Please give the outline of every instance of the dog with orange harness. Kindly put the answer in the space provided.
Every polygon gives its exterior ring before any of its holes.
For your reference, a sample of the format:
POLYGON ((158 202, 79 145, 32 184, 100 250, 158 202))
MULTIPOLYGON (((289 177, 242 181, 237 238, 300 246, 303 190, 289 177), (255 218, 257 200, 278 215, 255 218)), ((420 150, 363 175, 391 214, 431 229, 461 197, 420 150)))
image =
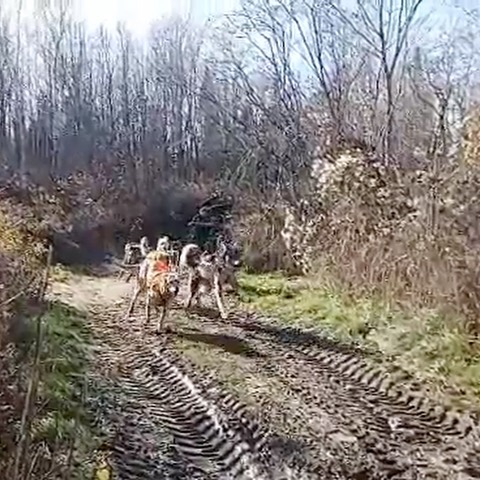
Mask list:
POLYGON ((145 310, 145 326, 150 322, 150 310, 152 303, 158 313, 159 307, 163 308, 161 314, 157 321, 157 333, 161 332, 169 308, 178 294, 180 286, 179 276, 173 268, 170 256, 167 252, 160 250, 156 250, 149 253, 141 264, 137 277, 136 287, 127 312, 127 318, 132 314, 135 304, 140 294, 144 293, 146 297, 145 310))

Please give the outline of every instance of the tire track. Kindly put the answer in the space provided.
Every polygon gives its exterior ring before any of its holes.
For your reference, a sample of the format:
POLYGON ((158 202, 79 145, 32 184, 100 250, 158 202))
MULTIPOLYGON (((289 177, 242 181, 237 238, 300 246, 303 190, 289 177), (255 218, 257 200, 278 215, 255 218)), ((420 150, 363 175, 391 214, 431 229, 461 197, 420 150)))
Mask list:
MULTIPOLYGON (((308 368, 320 374, 330 374, 352 392, 358 390, 363 398, 368 398, 385 417, 396 437, 402 438, 410 444, 416 442, 421 445, 428 441, 434 451, 433 455, 437 457, 440 450, 450 463, 456 465, 474 478, 480 478, 480 428, 475 414, 460 413, 450 408, 437 404, 410 386, 403 373, 394 378, 382 368, 368 364, 364 354, 355 349, 351 351, 328 340, 297 329, 280 330, 268 319, 257 317, 247 317, 247 330, 274 332, 274 338, 282 338, 282 344, 287 345, 308 363, 308 368), (308 345, 301 345, 301 339, 308 337, 308 345), (463 467, 458 466, 463 463, 463 467)), ((265 341, 265 336, 261 334, 261 338, 265 341)))
POLYGON ((403 372, 397 372, 396 378, 377 366, 369 365, 363 352, 359 348, 348 347, 299 329, 289 328, 278 328, 272 320, 264 317, 261 321, 255 320, 255 316, 244 314, 236 324, 262 338, 274 338, 280 343, 294 350, 319 363, 341 377, 346 381, 366 389, 375 394, 381 393, 378 398, 384 403, 388 403, 391 407, 396 406, 398 415, 404 414, 416 419, 416 427, 426 429, 431 436, 435 432, 443 435, 467 437, 474 429, 478 429, 478 423, 472 418, 458 413, 439 405, 432 405, 428 398, 417 391, 410 383, 403 372))
MULTIPOLYGON (((259 316, 234 316, 225 322, 219 319, 212 321, 198 314, 195 319, 205 328, 216 328, 249 342, 261 355, 270 360, 259 367, 282 379, 286 389, 297 390, 305 405, 316 405, 339 424, 346 426, 360 444, 363 451, 374 455, 377 468, 385 478, 480 478, 477 429, 472 419, 463 418, 438 406, 432 406, 425 398, 414 396, 404 387, 400 396, 393 390, 399 386, 382 371, 367 364, 362 353, 315 337, 312 342, 311 333, 307 337, 307 346, 302 345, 287 329, 277 329, 270 321, 259 316)), ((294 331, 300 338, 304 332, 294 331)))
MULTIPOLYGON (((158 337, 143 328, 141 316, 124 319, 125 301, 112 305, 99 295, 91 312, 90 322, 97 338, 97 374, 104 379, 112 379, 111 397, 99 411, 109 412, 102 421, 111 427, 111 457, 120 478, 218 478, 379 480, 388 478, 397 480, 418 479, 466 480, 480 477, 478 428, 473 418, 462 417, 429 401, 412 387, 408 389, 402 374, 392 375, 370 363, 363 351, 295 329, 280 328, 275 319, 236 311, 225 321, 210 317, 207 311, 186 315, 181 311, 173 311, 169 323, 176 326, 177 334, 158 337), (176 340, 190 336, 194 344, 202 341, 201 336, 222 336, 241 340, 245 357, 220 350, 212 356, 214 363, 208 364, 188 357, 176 340), (253 378, 266 388, 248 388, 250 404, 257 414, 227 391, 230 385, 222 383, 219 369, 222 359, 229 359, 239 375, 244 379, 253 378)), ((90 290, 96 281, 90 278, 88 283, 90 290)), ((107 289, 112 280, 103 280, 107 289)))
MULTIPOLYGON (((315 478, 285 465, 268 450, 261 428, 244 413, 245 408, 229 394, 218 392, 219 403, 211 400, 206 394, 201 381, 196 384, 181 368, 181 360, 170 350, 164 346, 159 349, 157 336, 145 336, 141 327, 134 332, 134 325, 141 322, 134 317, 128 324, 119 316, 123 309, 115 308, 96 313, 93 318, 97 325, 101 325, 99 343, 103 345, 103 355, 97 356, 103 365, 113 372, 125 395, 136 411, 140 411, 152 424, 164 426, 173 439, 172 445, 188 465, 202 474, 201 478, 264 479, 315 478), (126 330, 129 334, 128 342, 124 342, 126 330), (228 416, 224 412, 227 407, 231 411, 228 416), (267 457, 271 465, 266 464, 267 457)), ((139 444, 138 435, 134 434, 127 439, 119 436, 121 445, 139 444)), ((116 462, 126 479, 132 473, 125 467, 126 461, 117 458, 116 462)), ((138 476, 134 478, 153 478, 146 473, 144 477, 138 476)), ((126 452, 123 447, 116 450, 126 452)))
MULTIPOLYGON (((379 479, 383 478, 379 468, 378 462, 373 455, 360 447, 358 440, 343 425, 339 426, 317 403, 309 401, 298 389, 298 380, 290 381, 284 373, 276 371, 269 363, 257 368, 257 374, 268 372, 269 376, 277 378, 282 375, 281 388, 281 405, 277 403, 280 392, 275 395, 275 400, 263 398, 259 406, 258 414, 263 417, 263 424, 274 424, 274 430, 269 433, 270 449, 275 450, 278 457, 289 457, 295 465, 314 474, 316 478, 354 479, 358 478, 371 479, 379 479), (285 442, 286 437, 291 441, 285 442), (279 423, 282 427, 279 431, 279 423)), ((330 402, 326 395, 319 403, 325 404, 330 402)), ((200 370, 198 365, 193 365, 192 369, 200 370)))
MULTIPOLYGON (((163 426, 153 421, 139 402, 132 401, 119 385, 110 382, 103 389, 103 394, 101 398, 90 399, 88 407, 91 411, 96 413, 96 423, 100 430, 108 434, 108 439, 103 449, 106 453, 113 471, 115 479, 122 480, 139 479, 170 479, 190 478, 200 480, 210 479, 192 465, 188 465, 178 453, 171 441, 171 435, 163 426)), ((97 385, 105 383, 105 379, 101 375, 93 379, 97 385)))

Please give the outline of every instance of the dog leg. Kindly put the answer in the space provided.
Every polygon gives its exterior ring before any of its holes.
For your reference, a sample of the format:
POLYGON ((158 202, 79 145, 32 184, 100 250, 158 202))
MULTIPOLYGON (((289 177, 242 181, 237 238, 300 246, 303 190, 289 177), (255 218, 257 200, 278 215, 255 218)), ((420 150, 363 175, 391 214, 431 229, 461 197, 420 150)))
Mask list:
POLYGON ((163 331, 163 326, 165 319, 167 315, 167 306, 165 305, 163 305, 161 315, 160 317, 157 317, 157 334, 161 333, 162 329, 163 331))
POLYGON ((232 292, 235 296, 239 296, 239 284, 235 274, 232 273, 229 279, 229 283, 232 290, 232 292))
POLYGON ((202 293, 198 290, 196 295, 195 298, 195 303, 197 308, 201 308, 202 304, 202 293))
POLYGON ((130 317, 133 311, 134 307, 139 295, 140 295, 141 291, 142 290, 140 286, 137 286, 132 297, 129 307, 126 314, 126 318, 130 317))
POLYGON ((227 314, 222 300, 222 288, 221 286, 218 278, 217 277, 214 281, 214 287, 213 287, 215 299, 222 319, 226 319, 227 318, 227 314))
POLYGON ((187 311, 188 310, 191 308, 194 299, 197 307, 200 305, 200 301, 198 291, 192 291, 189 296, 188 299, 186 306, 187 311))
POLYGON ((150 320, 150 311, 151 299, 149 293, 147 292, 145 304, 145 326, 147 326, 149 324, 150 320))
POLYGON ((193 297, 193 292, 191 288, 192 287, 190 287, 187 301, 185 307, 187 310, 190 309, 192 303, 193 297))
POLYGON ((188 299, 186 304, 186 308, 187 310, 191 308, 192 300, 193 302, 194 297, 196 297, 198 302, 198 293, 199 283, 192 275, 189 279, 189 292, 188 299))

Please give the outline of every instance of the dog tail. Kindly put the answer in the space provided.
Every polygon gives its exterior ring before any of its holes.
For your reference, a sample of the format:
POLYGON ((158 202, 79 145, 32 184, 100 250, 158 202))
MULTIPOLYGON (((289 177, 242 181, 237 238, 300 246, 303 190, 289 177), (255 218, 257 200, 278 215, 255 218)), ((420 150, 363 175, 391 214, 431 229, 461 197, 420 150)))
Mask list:
POLYGON ((201 250, 199 246, 195 244, 191 243, 184 246, 181 253, 179 263, 181 268, 195 268, 199 263, 201 254, 201 250))

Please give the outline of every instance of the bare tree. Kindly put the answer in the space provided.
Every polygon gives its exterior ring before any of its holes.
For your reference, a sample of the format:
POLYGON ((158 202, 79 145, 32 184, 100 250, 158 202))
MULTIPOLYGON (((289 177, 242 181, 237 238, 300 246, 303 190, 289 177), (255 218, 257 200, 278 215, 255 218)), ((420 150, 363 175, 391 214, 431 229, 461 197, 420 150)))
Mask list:
POLYGON ((139 199, 155 189, 158 181, 193 180, 201 176, 264 191, 298 197, 299 179, 308 170, 311 150, 319 141, 341 142, 343 137, 354 135, 381 144, 386 155, 420 148, 432 157, 441 157, 452 147, 476 86, 473 64, 465 61, 475 48, 453 49, 454 37, 442 46, 424 45, 417 50, 411 26, 419 25, 422 0, 358 0, 353 9, 343 9, 330 0, 244 0, 238 13, 202 28, 177 18, 154 24, 146 45, 139 45, 124 26, 111 34, 103 28, 91 34, 73 18, 66 2, 41 10, 33 33, 23 24, 14 29, 16 18, 0 17, 0 139, 4 164, 36 174, 37 178, 64 177, 76 171, 96 172, 100 169, 116 173, 116 180, 139 199), (305 118, 309 111, 322 120, 313 128, 305 128, 305 118), (421 133, 412 124, 432 125, 421 133))
POLYGON ((395 126, 395 104, 398 93, 396 75, 399 69, 409 38, 410 31, 415 22, 419 22, 419 9, 424 0, 356 0, 356 10, 352 13, 339 7, 335 3, 331 2, 332 7, 358 37, 364 42, 370 53, 378 59, 380 71, 385 85, 386 118, 385 127, 380 133, 380 140, 385 154, 389 156, 393 153, 395 126))

